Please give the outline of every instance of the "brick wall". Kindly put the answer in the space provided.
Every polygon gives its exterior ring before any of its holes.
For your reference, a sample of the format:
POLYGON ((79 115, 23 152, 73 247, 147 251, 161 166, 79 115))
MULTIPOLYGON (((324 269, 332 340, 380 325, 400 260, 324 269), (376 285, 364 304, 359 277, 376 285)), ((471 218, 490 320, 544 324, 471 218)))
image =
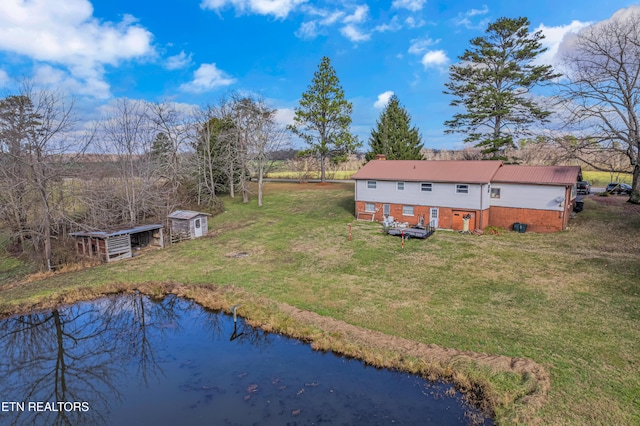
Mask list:
MULTIPOLYGON (((566 228, 568 214, 564 212, 491 206, 491 208, 482 212, 475 210, 475 227, 481 229, 491 226, 512 229, 514 222, 527 224, 527 232, 557 232, 566 228)), ((417 225, 422 215, 427 224, 430 220, 430 206, 414 206, 414 216, 402 216, 402 204, 390 204, 390 214, 399 222, 406 222, 412 225, 417 225)), ((443 229, 451 229, 453 224, 453 212, 451 208, 438 207, 439 211, 439 222, 437 227, 443 229)), ((363 220, 371 220, 371 213, 365 213, 365 202, 359 201, 356 204, 356 216, 360 213, 359 218, 363 220)), ((374 203, 376 211, 373 215, 373 220, 379 222, 384 221, 383 208, 383 203, 374 203)))
POLYGON ((527 224, 527 231, 538 232, 555 232, 563 230, 565 226, 565 219, 567 215, 561 211, 554 211, 527 209, 514 208, 491 206, 489 216, 489 225, 508 229, 512 229, 513 224, 517 222, 527 224))

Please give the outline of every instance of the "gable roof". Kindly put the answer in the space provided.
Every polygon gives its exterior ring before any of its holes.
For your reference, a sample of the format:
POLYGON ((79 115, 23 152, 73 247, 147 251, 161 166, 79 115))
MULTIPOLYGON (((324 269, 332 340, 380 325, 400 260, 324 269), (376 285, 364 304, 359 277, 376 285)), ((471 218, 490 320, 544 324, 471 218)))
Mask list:
POLYGON ((512 183, 524 183, 548 185, 575 185, 581 172, 581 166, 533 166, 511 165, 503 165, 497 172, 491 182, 512 183))
POLYGON ((353 180, 363 180, 367 179, 376 180, 411 181, 432 182, 488 183, 503 164, 501 161, 479 160, 440 160, 436 161, 430 160, 373 160, 366 164, 352 176, 353 180))
POLYGON ((176 210, 167 216, 168 218, 173 219, 177 219, 188 220, 193 218, 197 216, 210 216, 210 214, 206 213, 199 212, 187 210, 176 210))

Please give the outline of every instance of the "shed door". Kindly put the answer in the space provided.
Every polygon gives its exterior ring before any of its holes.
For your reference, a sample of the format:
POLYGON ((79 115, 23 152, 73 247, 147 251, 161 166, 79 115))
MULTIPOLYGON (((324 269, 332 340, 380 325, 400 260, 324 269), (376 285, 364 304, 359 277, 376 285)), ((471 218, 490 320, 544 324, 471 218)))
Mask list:
POLYGON ((201 237, 203 234, 202 227, 202 223, 201 218, 197 218, 194 222, 194 237, 201 237))
POLYGON ((469 230, 472 231, 476 229, 475 218, 475 212, 471 211, 462 211, 454 210, 453 212, 452 229, 458 231, 463 231, 463 217, 469 215, 470 215, 469 226, 469 230))

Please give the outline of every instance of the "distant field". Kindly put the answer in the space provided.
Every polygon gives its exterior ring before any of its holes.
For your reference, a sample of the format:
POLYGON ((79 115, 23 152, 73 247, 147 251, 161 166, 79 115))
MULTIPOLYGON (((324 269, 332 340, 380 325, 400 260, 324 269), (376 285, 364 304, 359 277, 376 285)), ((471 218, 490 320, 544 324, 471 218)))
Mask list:
POLYGON ((606 187, 606 185, 612 182, 619 182, 624 183, 631 184, 632 178, 632 174, 611 173, 607 172, 597 171, 587 171, 583 170, 582 174, 584 180, 590 182, 591 186, 598 187, 606 187))
MULTIPOLYGON (((266 175, 267 178, 280 179, 310 180, 320 179, 320 172, 310 172, 306 174, 302 175, 301 173, 292 171, 280 171, 278 172, 271 172, 266 175)), ((326 179, 331 180, 346 180, 351 179, 351 177, 356 171, 338 171, 326 173, 326 179)))

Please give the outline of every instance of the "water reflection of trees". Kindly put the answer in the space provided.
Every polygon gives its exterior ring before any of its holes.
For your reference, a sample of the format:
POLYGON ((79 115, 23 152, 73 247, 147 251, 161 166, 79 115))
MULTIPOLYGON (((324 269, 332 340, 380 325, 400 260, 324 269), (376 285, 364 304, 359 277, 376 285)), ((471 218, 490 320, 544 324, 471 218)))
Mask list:
POLYGON ((100 310, 78 305, 48 312, 19 316, 0 322, 0 340, 5 356, 0 359, 0 380, 2 384, 4 400, 27 402, 87 401, 90 405, 90 411, 66 411, 14 412, 13 424, 25 423, 24 417, 34 418, 39 424, 53 424, 104 423, 104 414, 108 406, 108 400, 119 397, 117 390, 112 386, 110 378, 116 365, 112 363, 111 356, 115 349, 115 342, 106 335, 110 323, 100 310))
MULTIPOLYGON (((13 424, 21 424, 35 421, 40 424, 64 425, 73 424, 106 424, 112 402, 121 399, 117 384, 130 369, 122 368, 123 362, 135 366, 136 377, 126 377, 127 382, 149 386, 152 379, 159 379, 163 373, 156 356, 158 349, 165 347, 170 336, 183 332, 181 324, 187 312, 191 316, 187 319, 200 324, 204 331, 212 339, 223 337, 227 339, 232 333, 224 328, 229 319, 204 310, 176 297, 168 297, 156 302, 140 294, 109 298, 38 313, 13 317, 0 322, 0 347, 5 356, 0 358, 0 380, 4 401, 31 402, 89 402, 89 411, 52 411, 30 412, 27 405, 24 412, 2 413, 5 421, 11 413, 13 424)), ((261 330, 249 326, 241 320, 237 322, 236 341, 262 348, 269 343, 269 335, 261 330)))
POLYGON ((24 412, 14 412, 14 424, 23 423, 23 417, 28 416, 42 423, 51 424, 104 423, 109 410, 110 401, 118 400, 120 395, 114 383, 121 371, 120 363, 129 362, 136 366, 138 383, 148 384, 149 377, 162 373, 155 358, 156 349, 152 343, 151 334, 158 343, 168 330, 179 331, 175 326, 178 313, 174 310, 175 298, 156 303, 141 295, 129 295, 57 309, 50 312, 18 316, 0 322, 0 346, 6 347, 5 357, 0 359, 0 380, 2 384, 4 400, 23 402, 89 402, 89 411, 50 411, 30 412, 26 404, 24 412))

